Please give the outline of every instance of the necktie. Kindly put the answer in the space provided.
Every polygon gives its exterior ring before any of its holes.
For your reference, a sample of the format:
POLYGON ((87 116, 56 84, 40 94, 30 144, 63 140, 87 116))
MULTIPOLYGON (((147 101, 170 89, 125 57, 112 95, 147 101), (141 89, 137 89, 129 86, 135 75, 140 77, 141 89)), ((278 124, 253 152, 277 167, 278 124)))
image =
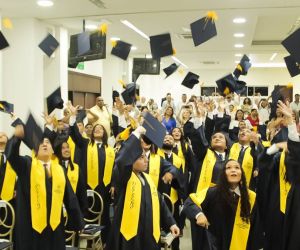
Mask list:
POLYGON ((0 152, 0 167, 1 167, 3 160, 3 154, 4 153, 0 152))
POLYGON ((244 146, 241 146, 241 148, 238 158, 238 162, 242 165, 243 160, 244 156, 245 148, 244 146))
POLYGON ((44 168, 45 168, 46 174, 48 178, 52 178, 51 177, 50 167, 49 169, 47 164, 43 164, 44 168))
POLYGON ((221 161, 225 160, 223 158, 223 155, 221 154, 217 154, 219 160, 221 161))

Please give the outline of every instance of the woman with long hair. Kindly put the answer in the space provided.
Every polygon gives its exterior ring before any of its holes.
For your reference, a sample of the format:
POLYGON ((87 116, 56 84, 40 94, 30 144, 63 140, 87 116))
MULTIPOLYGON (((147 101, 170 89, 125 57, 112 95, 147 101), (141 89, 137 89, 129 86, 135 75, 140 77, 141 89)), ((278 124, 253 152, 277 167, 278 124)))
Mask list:
POLYGON ((112 201, 111 199, 113 196, 114 190, 111 186, 111 182, 113 169, 115 158, 115 153, 113 148, 108 145, 108 135, 104 127, 100 124, 96 124, 93 128, 90 139, 84 138, 79 132, 77 126, 74 126, 72 117, 74 117, 77 111, 76 108, 69 104, 69 107, 72 113, 72 116, 70 119, 70 135, 77 146, 81 149, 82 155, 82 170, 84 177, 86 181, 87 188, 94 190, 100 194, 103 200, 104 204, 104 208, 101 220, 101 224, 106 227, 105 228, 102 233, 102 241, 105 243, 107 239, 107 235, 111 224, 109 216, 109 207, 112 201))
POLYGON ((176 127, 176 121, 174 117, 173 118, 174 112, 174 111, 172 107, 170 106, 166 108, 162 121, 162 123, 166 128, 168 133, 170 133, 173 128, 176 127))
POLYGON ((242 111, 245 112, 250 113, 250 112, 253 107, 251 99, 248 97, 247 96, 244 100, 242 105, 241 106, 242 111))
POLYGON ((193 250, 211 249, 226 250, 231 249, 248 250, 261 249, 262 240, 262 232, 260 231, 258 210, 256 206, 256 194, 248 189, 244 172, 239 163, 234 160, 228 160, 222 170, 218 184, 215 186, 190 195, 190 196, 185 202, 183 211, 191 221, 195 222, 198 227, 206 228, 207 231, 202 230, 202 244, 198 246, 197 241, 193 241, 193 250), (212 248, 206 248, 209 244, 212 248))
POLYGON ((234 120, 231 120, 229 127, 229 136, 232 141, 236 142, 238 140, 239 124, 240 122, 244 121, 246 125, 247 128, 252 129, 252 126, 249 120, 246 119, 245 121, 244 116, 244 111, 242 109, 238 109, 236 112, 234 120))

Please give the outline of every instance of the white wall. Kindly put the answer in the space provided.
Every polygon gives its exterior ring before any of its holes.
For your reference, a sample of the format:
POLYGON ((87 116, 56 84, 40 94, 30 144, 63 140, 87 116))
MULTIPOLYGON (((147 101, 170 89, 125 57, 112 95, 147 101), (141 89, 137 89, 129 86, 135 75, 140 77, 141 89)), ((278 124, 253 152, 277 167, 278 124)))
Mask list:
POLYGON ((95 76, 102 77, 103 75, 103 60, 95 60, 93 61, 88 61, 84 62, 84 68, 83 70, 75 68, 76 69, 69 68, 70 71, 73 71, 78 72, 95 76))

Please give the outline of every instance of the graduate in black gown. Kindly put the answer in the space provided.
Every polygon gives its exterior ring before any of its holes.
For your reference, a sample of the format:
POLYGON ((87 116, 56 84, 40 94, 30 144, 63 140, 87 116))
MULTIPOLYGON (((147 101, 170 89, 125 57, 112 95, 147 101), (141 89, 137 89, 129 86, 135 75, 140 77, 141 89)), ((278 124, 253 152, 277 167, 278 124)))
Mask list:
POLYGON ((32 157, 26 156, 24 157, 19 155, 19 147, 21 142, 21 138, 24 138, 24 126, 18 125, 15 131, 15 135, 12 139, 11 151, 8 159, 18 176, 16 207, 15 242, 14 247, 18 250, 65 250, 65 239, 62 208, 64 204, 69 217, 70 228, 75 231, 79 231, 83 229, 84 223, 78 202, 66 175, 57 161, 51 160, 53 153, 52 146, 48 138, 44 138, 40 141, 41 138, 35 135, 35 128, 26 129, 26 133, 31 130, 32 136, 35 140, 36 153, 33 153, 32 157))
POLYGON ((116 160, 116 166, 121 177, 117 183, 119 192, 114 219, 112 226, 112 230, 111 239, 106 249, 113 250, 156 250, 160 249, 159 241, 160 235, 160 228, 164 228, 171 231, 175 238, 179 235, 179 229, 176 225, 171 213, 159 193, 150 176, 144 173, 148 166, 148 161, 146 156, 141 147, 140 135, 146 131, 143 127, 138 127, 124 144, 122 147, 116 160))
POLYGON ((196 250, 216 249, 220 250, 237 249, 241 250, 260 249, 262 245, 262 233, 260 225, 258 211, 255 200, 256 194, 249 190, 246 183, 245 175, 239 163, 233 160, 228 160, 223 169, 217 186, 206 189, 194 194, 190 194, 190 196, 185 202, 183 211, 191 221, 195 221, 198 227, 206 228, 206 232, 201 245, 197 244, 193 244, 193 249, 196 250))

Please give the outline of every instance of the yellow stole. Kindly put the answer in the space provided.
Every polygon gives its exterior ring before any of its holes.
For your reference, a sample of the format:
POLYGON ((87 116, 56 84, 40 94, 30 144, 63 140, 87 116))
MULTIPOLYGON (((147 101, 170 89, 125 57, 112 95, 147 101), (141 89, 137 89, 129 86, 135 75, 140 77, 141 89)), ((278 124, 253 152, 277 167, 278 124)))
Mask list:
POLYGON ((73 162, 73 166, 74 168, 72 171, 70 165, 68 167, 67 171, 67 175, 71 185, 74 192, 75 193, 76 193, 77 187, 79 176, 79 166, 73 162))
POLYGON ((70 135, 67 141, 68 144, 70 149, 71 154, 71 158, 72 162, 74 162, 75 152, 75 148, 76 146, 74 142, 71 137, 70 135))
MULTIPOLYGON (((178 144, 178 156, 181 160, 182 161, 182 165, 183 173, 185 172, 185 162, 186 164, 185 159, 182 149, 181 144, 182 143, 178 144)), ((185 146, 186 150, 188 149, 188 145, 186 143, 185 146)))
MULTIPOLYGON (((40 162, 37 158, 32 158, 32 161, 30 177, 30 194, 31 206, 32 228, 40 233, 46 228, 47 224, 47 195, 45 179, 46 178, 44 166, 40 162)), ((55 161, 51 161, 52 185, 52 197, 50 217, 50 225, 53 231, 55 230, 60 223, 61 219, 61 215, 66 181, 64 172, 61 166, 55 161)))
POLYGON ((154 183, 156 187, 158 187, 160 172, 160 156, 157 154, 152 154, 151 152, 150 156, 149 165, 149 175, 154 183))
MULTIPOLYGON (((242 219, 240 216, 241 204, 240 197, 239 200, 236 212, 234 224, 231 241, 229 250, 246 250, 251 224, 244 221, 242 219)), ((189 194, 191 199, 198 207, 200 207, 206 196, 207 190, 209 189, 204 189, 198 193, 189 194)), ((254 191, 248 190, 250 204, 251 206, 251 212, 252 210, 256 199, 256 195, 254 191)))
MULTIPOLYGON (((245 151, 244 158, 243 157, 242 167, 245 173, 247 183, 248 188, 251 180, 253 169, 253 158, 251 154, 251 148, 252 147, 248 146, 245 151)), ((238 157, 241 150, 240 147, 239 143, 234 143, 231 148, 230 150, 229 159, 238 160, 238 157)))
MULTIPOLYGON (((98 147, 96 143, 92 144, 93 143, 89 143, 88 147, 87 156, 87 182, 90 187, 94 190, 99 184, 99 175, 98 170, 99 172, 98 151, 98 147)), ((106 156, 104 170, 103 182, 106 187, 111 181, 112 172, 115 158, 115 153, 112 147, 106 145, 105 150, 105 154, 106 156)))
MULTIPOLYGON (((16 177, 17 177, 15 172, 8 161, 6 163, 6 167, 3 184, 0 196, 0 198, 4 200, 9 201, 13 198, 14 194, 14 190, 16 181, 16 177)), ((1 167, 1 162, 0 165, 1 167)))
POLYGON ((216 158, 215 154, 212 150, 208 149, 205 157, 202 164, 202 167, 199 180, 197 186, 196 193, 198 193, 202 190, 207 190, 210 186, 214 186, 215 185, 211 182, 212 180, 213 170, 216 162, 216 158))
POLYGON ((286 203, 287 197, 291 187, 291 184, 287 182, 286 183, 285 176, 286 178, 286 173, 285 158, 285 152, 282 152, 280 157, 279 174, 280 193, 280 211, 285 214, 286 208, 286 203))
MULTIPOLYGON (((137 235, 139 221, 141 200, 142 196, 142 185, 140 180, 134 172, 132 172, 131 176, 127 184, 124 204, 121 225, 120 231, 126 240, 128 241, 137 235)), ((157 188, 153 182, 150 176, 144 173, 143 174, 150 187, 151 192, 152 208, 153 237, 157 243, 160 237, 160 209, 157 188)))

